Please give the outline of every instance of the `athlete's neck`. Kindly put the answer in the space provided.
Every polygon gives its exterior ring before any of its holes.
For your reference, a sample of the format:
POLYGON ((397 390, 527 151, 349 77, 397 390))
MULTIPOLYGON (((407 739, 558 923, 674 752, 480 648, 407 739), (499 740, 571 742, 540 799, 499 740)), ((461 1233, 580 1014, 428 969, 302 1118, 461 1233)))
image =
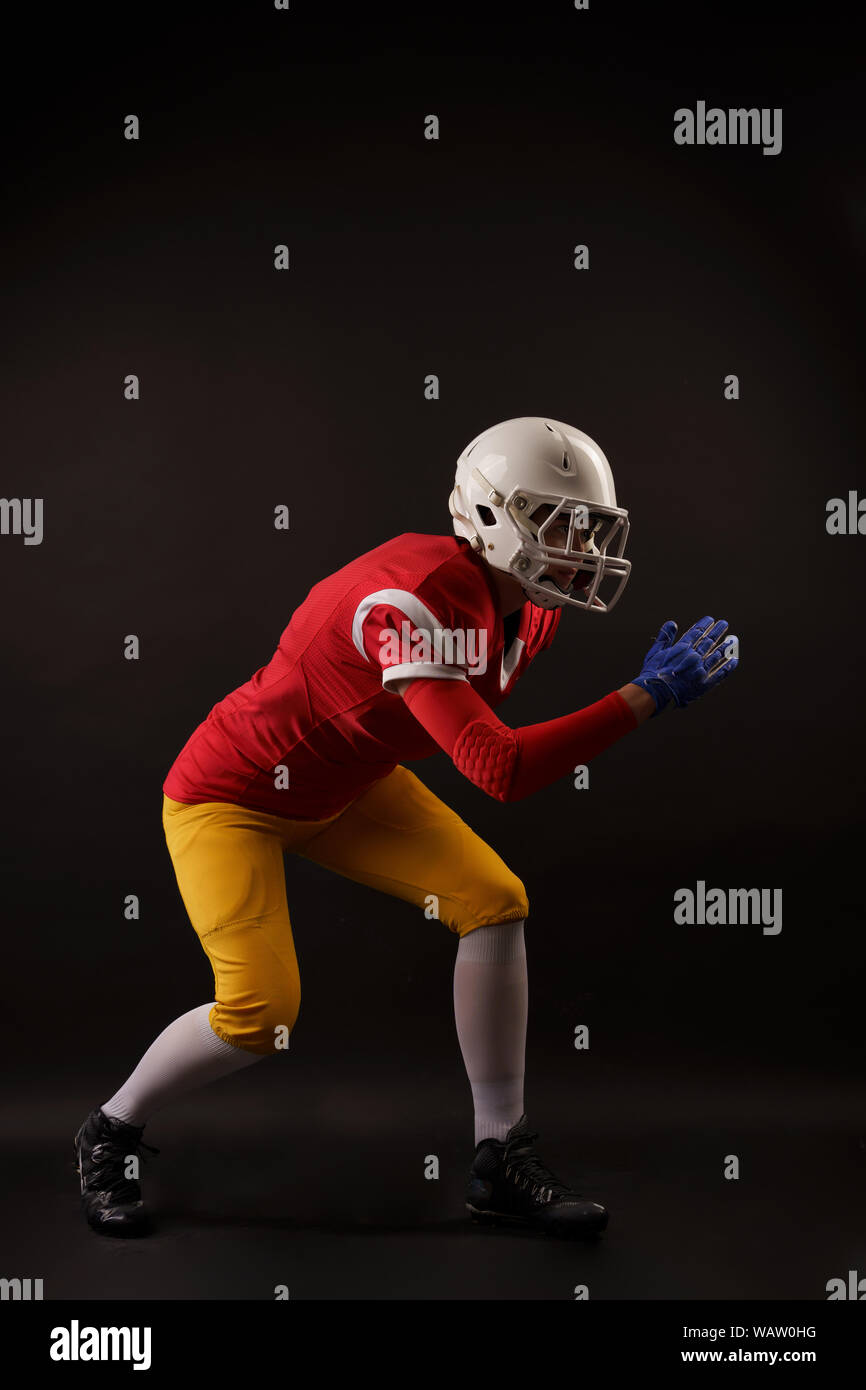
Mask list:
POLYGON ((501 616, 505 617, 521 609, 526 601, 523 591, 518 582, 502 572, 488 565, 487 570, 498 592, 501 616))

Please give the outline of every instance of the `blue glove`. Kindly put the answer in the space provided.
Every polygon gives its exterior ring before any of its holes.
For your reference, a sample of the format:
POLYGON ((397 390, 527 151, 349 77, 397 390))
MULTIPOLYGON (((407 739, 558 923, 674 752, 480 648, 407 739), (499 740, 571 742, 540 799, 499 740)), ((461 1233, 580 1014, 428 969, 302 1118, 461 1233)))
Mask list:
POLYGON ((671 619, 664 623, 656 640, 646 656, 639 676, 632 682, 650 693, 656 704, 655 717, 672 699, 676 707, 683 708, 711 689, 730 674, 739 665, 736 657, 725 658, 725 650, 719 645, 729 626, 725 620, 715 621, 707 615, 692 627, 676 642, 677 625, 671 619))

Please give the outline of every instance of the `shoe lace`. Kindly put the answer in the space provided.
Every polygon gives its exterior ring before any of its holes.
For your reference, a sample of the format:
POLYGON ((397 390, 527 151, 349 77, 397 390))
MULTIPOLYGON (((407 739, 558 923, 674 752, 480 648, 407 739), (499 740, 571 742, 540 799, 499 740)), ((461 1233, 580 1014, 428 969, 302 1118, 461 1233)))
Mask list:
POLYGON ((532 1147, 532 1140, 538 1137, 539 1131, 527 1133, 507 1147, 505 1155, 505 1173, 507 1177, 512 1177, 517 1184, 530 1191, 533 1196, 542 1195, 548 1203, 553 1197, 570 1195, 570 1189, 556 1177, 554 1173, 542 1163, 532 1147))
MULTIPOLYGON (((140 1190, 137 1180, 123 1176, 123 1165, 132 1154, 137 1156, 142 1148, 156 1155, 161 1151, 140 1139, 133 1144, 116 1139, 108 1138, 94 1145, 90 1153, 91 1181, 99 1186, 101 1191, 119 1204, 140 1200, 140 1190)), ((142 1155, 146 1164, 147 1158, 142 1155)))

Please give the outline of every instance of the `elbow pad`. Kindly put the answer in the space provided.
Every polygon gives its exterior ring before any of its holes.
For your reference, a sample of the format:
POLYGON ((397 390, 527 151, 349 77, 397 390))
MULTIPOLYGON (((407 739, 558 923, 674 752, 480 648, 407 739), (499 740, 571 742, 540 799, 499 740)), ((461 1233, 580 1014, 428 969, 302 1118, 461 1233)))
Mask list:
POLYGON ((467 724, 457 738, 451 754, 453 763, 460 772, 488 795, 501 802, 510 801, 520 750, 520 742, 515 731, 505 726, 493 727, 482 718, 467 724))

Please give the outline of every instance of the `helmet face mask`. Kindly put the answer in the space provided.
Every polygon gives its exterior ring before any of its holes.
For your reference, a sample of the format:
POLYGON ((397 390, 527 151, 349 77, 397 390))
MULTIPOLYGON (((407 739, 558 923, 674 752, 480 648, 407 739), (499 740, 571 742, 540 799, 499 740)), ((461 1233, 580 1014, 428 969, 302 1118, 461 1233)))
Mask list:
POLYGON ((611 470, 603 453, 589 437, 569 425, 542 417, 524 417, 489 428, 466 448, 458 461, 455 485, 449 504, 456 534, 465 538, 489 565, 519 582, 525 596, 542 609, 570 606, 597 613, 612 611, 630 576, 631 564, 623 555, 629 531, 628 512, 617 506, 611 470))
POLYGON ((509 569, 533 602, 542 607, 574 606, 598 613, 610 611, 621 594, 630 573, 630 563, 622 559, 629 528, 627 514, 622 510, 568 497, 532 494, 521 488, 506 502, 505 507, 519 534, 519 543, 510 558, 509 569), (538 524, 534 518, 546 507, 551 513, 538 524), (599 594, 603 580, 617 580, 616 585, 604 584, 604 598, 599 594), (563 538, 561 545, 553 542, 560 534, 563 538))

